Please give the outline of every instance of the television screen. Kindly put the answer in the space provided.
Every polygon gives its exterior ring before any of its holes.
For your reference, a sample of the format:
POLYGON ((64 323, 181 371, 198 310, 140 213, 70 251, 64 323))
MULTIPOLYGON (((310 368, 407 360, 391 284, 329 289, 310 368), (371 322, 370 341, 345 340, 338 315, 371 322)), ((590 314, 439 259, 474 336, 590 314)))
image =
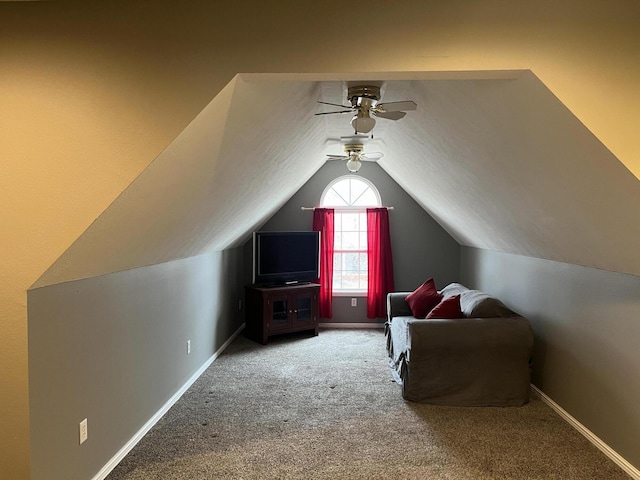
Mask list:
POLYGON ((284 285, 317 281, 319 274, 320 233, 311 231, 301 231, 299 232, 254 232, 254 259, 253 280, 254 284, 263 285, 284 285))

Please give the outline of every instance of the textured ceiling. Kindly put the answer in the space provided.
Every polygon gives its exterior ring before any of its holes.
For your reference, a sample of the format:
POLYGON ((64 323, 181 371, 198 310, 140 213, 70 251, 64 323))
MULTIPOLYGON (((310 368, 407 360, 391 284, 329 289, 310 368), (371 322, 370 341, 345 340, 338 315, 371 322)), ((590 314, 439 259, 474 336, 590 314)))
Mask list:
POLYGON ((315 100, 344 104, 346 87, 349 81, 383 81, 383 101, 414 99, 419 108, 398 122, 379 119, 367 150, 385 153, 379 164, 462 245, 465 245, 640 275, 640 255, 633 246, 640 233, 640 183, 530 71, 498 71, 494 72, 352 74, 348 75, 238 75, 47 271, 33 287, 154 264, 236 246, 290 198, 322 166, 327 153, 342 153, 337 137, 354 134, 349 125, 349 115, 312 115, 328 108, 318 105, 315 100))

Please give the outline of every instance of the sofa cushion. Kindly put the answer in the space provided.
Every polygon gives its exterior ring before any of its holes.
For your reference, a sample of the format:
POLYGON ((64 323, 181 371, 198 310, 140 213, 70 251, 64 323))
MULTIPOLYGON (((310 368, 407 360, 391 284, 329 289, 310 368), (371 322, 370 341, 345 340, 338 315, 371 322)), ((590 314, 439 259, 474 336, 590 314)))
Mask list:
POLYGON ((441 302, 430 311, 426 318, 429 319, 434 318, 449 319, 462 318, 463 316, 460 305, 460 294, 454 295, 442 300, 441 302))
POLYGON ((461 293, 460 300, 461 309, 464 316, 474 318, 510 317, 516 314, 509 309, 498 299, 478 290, 469 290, 461 293))
POLYGON ((441 301, 443 297, 437 290, 433 278, 430 278, 406 297, 406 301, 415 317, 420 319, 425 318, 432 308, 436 306, 441 301))

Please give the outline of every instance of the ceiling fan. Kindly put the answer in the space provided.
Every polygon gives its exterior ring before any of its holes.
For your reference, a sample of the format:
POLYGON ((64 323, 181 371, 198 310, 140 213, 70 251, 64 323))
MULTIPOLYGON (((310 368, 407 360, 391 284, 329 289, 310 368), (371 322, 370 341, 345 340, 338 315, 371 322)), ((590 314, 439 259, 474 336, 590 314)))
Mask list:
POLYGON ((380 97, 380 87, 372 85, 349 86, 347 96, 351 106, 343 105, 320 101, 318 103, 344 108, 338 111, 317 113, 314 115, 340 114, 343 113, 355 113, 350 123, 354 129, 356 134, 361 133, 368 133, 373 129, 376 123, 375 119, 371 117, 371 113, 376 117, 392 120, 398 120, 404 117, 409 110, 416 110, 417 104, 410 100, 383 103, 379 103, 380 97))
POLYGON ((356 173, 360 168, 363 161, 376 161, 384 156, 382 152, 376 152, 364 153, 364 144, 345 144, 344 148, 346 155, 327 155, 329 160, 346 160, 346 168, 352 173, 356 173))

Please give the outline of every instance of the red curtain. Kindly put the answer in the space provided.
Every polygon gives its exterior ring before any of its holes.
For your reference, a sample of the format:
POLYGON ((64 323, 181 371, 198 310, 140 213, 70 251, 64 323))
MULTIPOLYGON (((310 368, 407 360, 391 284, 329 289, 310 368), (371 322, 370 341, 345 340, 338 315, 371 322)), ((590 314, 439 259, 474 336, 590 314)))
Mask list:
POLYGON ((321 232, 320 272, 319 315, 321 318, 332 318, 332 293, 333 271, 334 247, 334 209, 315 208, 313 218, 313 230, 321 232))
POLYGON ((386 294, 394 291, 394 282, 388 211, 388 208, 371 208, 367 210, 368 256, 368 279, 367 312, 368 318, 386 318, 386 294))

